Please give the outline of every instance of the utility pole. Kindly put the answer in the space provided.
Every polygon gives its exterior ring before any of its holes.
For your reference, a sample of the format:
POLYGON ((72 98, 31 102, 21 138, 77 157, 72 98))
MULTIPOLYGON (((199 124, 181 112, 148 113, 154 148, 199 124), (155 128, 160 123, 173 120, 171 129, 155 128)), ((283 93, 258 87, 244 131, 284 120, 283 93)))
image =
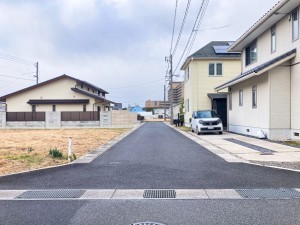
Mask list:
POLYGON ((170 118, 171 116, 170 120, 170 124, 173 125, 173 70, 172 57, 172 53, 170 56, 170 96, 171 94, 170 101, 170 112, 171 110, 170 115, 171 113, 170 118))
POLYGON ((164 121, 166 121, 166 85, 164 85, 164 121))
POLYGON ((33 77, 36 77, 36 84, 38 84, 39 78, 39 70, 38 61, 35 65, 36 69, 36 75, 33 77))

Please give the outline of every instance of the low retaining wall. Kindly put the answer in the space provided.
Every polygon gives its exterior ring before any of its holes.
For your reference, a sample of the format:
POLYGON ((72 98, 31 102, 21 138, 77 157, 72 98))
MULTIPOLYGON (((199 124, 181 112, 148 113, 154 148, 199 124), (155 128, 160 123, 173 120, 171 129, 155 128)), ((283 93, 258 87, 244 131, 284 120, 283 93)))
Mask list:
POLYGON ((45 117, 46 117, 44 122, 36 121, 24 121, 10 122, 12 121, 6 122, 6 112, 0 112, 0 128, 4 129, 7 128, 27 128, 48 129, 71 128, 84 128, 82 127, 91 128, 130 128, 134 127, 134 124, 138 124, 137 118, 137 114, 126 111, 112 111, 104 112, 100 112, 100 121, 61 121, 61 112, 46 112, 45 117))

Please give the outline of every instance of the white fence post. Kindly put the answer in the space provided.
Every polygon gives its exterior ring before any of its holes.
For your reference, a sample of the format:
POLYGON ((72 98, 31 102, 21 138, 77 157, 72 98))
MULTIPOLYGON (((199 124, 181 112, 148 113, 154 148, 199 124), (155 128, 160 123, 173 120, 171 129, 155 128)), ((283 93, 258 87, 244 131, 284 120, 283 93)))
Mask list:
POLYGON ((71 160, 72 148, 71 150, 72 144, 72 137, 69 137, 68 153, 68 159, 69 163, 71 160))

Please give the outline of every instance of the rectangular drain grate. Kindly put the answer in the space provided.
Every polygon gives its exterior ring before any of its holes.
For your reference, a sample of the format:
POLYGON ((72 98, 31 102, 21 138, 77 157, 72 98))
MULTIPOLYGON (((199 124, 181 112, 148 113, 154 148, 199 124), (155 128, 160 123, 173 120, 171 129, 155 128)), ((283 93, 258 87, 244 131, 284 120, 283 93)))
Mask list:
POLYGON ((16 197, 16 199, 50 199, 69 198, 78 198, 86 191, 84 190, 71 190, 67 189, 65 190, 39 190, 27 191, 16 197))
POLYGON ((145 190, 143 196, 143 198, 176 198, 176 191, 174 190, 145 190))
POLYGON ((224 140, 237 144, 238 144, 245 147, 261 152, 263 154, 271 154, 276 151, 274 151, 263 147, 262 147, 255 145, 245 142, 232 138, 224 138, 224 140))
POLYGON ((273 199, 287 198, 300 198, 300 192, 297 191, 293 189, 236 189, 236 190, 242 197, 247 198, 269 198, 273 199))

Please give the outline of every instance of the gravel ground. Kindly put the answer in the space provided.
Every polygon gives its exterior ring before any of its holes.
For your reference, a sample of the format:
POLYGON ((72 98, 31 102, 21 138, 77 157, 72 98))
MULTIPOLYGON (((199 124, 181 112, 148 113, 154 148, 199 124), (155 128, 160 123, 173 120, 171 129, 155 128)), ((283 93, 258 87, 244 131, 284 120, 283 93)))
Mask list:
POLYGON ((249 161, 252 163, 263 165, 270 166, 274 166, 278 167, 291 169, 300 170, 300 162, 269 162, 253 161, 249 161))

